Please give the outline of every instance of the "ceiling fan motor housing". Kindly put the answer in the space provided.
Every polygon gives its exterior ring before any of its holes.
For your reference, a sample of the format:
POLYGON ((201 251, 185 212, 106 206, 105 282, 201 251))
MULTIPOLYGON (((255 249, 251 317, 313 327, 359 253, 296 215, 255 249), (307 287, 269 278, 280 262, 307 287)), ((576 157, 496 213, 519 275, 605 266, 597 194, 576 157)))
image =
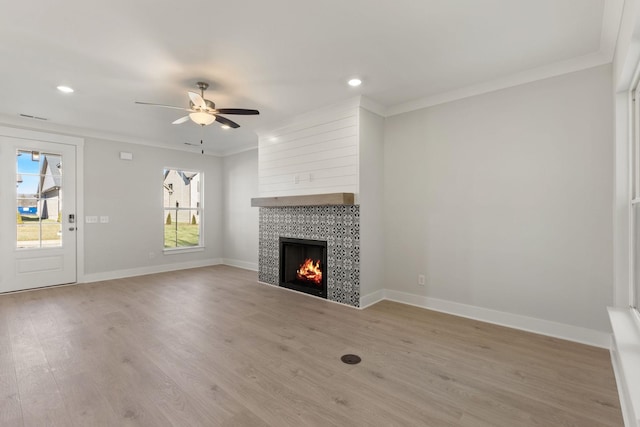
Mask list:
MULTIPOLYGON (((215 110, 215 103, 209 100, 205 99, 204 99, 207 109, 214 110, 215 110)), ((191 109, 193 109, 198 110, 199 108, 191 101, 189 101, 190 110, 191 109)))

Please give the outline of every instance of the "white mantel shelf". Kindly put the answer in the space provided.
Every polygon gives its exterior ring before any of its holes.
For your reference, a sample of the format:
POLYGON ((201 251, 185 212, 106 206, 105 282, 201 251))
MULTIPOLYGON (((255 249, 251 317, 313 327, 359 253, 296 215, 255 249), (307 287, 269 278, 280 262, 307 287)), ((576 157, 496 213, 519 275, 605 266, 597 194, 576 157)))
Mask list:
POLYGON ((305 195, 273 197, 253 198, 251 200, 251 207, 278 207, 301 206, 316 206, 339 205, 354 205, 354 193, 325 193, 327 194, 305 195))

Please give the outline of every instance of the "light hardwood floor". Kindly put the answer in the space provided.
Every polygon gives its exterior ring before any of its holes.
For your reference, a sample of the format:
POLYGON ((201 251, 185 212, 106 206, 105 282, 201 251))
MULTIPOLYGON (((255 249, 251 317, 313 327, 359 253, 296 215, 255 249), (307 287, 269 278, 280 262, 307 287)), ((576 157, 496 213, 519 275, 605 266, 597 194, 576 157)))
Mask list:
POLYGON ((622 419, 609 354, 604 350, 385 301, 362 311, 257 283, 256 273, 223 266, 219 266, 0 296, 0 426, 306 426, 622 426, 622 419), (364 359, 360 365, 344 365, 339 357, 346 353, 356 353, 364 359))

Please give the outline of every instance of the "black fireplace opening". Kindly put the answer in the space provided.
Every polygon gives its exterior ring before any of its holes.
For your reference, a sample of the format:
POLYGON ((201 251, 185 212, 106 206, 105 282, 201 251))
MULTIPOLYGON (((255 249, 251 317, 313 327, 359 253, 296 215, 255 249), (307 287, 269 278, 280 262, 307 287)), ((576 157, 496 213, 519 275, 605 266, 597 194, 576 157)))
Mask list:
POLYGON ((280 237, 279 241, 280 275, 279 281, 280 286, 306 293, 323 298, 327 298, 327 274, 326 270, 327 258, 327 242, 323 241, 280 237))

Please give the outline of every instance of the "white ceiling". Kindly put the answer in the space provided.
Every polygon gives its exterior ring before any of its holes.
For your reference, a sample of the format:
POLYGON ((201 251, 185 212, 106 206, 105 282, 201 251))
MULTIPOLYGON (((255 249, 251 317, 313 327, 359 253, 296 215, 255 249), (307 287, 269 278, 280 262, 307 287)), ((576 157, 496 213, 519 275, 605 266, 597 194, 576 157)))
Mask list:
POLYGON ((258 145, 255 131, 292 116, 361 95, 378 104, 381 114, 393 114, 472 94, 611 61, 623 0, 327 0, 314 2, 301 0, 241 0, 232 2, 208 1, 111 0, 100 2, 81 0, 33 0, 5 2, 0 19, 0 121, 19 126, 74 130, 88 136, 102 135, 123 140, 191 149, 182 143, 199 141, 202 135, 208 153, 227 154, 258 145), (261 116, 226 116, 242 125, 238 130, 222 130, 216 124, 202 129, 191 122, 180 125, 171 124, 182 112, 133 104, 139 101, 188 106, 186 94, 200 79, 212 84, 205 96, 222 108, 259 108, 261 116), (347 78, 359 75, 364 83, 359 89, 346 86, 347 78), (55 90, 58 84, 71 85, 77 92, 66 96, 55 90), (20 113, 49 118, 45 123, 18 117, 20 113))

